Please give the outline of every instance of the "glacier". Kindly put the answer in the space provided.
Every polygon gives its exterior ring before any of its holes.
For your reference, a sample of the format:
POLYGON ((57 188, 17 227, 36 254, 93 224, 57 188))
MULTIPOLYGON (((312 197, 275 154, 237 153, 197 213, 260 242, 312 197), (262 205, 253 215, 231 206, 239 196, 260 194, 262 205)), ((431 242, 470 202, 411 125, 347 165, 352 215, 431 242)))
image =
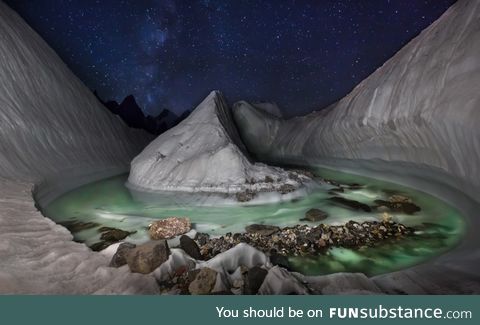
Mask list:
POLYGON ((236 103, 232 110, 242 138, 251 153, 264 160, 311 164, 329 158, 360 160, 378 159, 388 161, 408 162, 435 168, 453 176, 451 185, 461 190, 467 190, 473 193, 480 190, 480 128, 478 124, 480 120, 480 58, 480 2, 465 0, 456 3, 431 25, 399 51, 381 67, 357 86, 345 97, 325 109, 307 115, 286 120, 268 114, 245 102, 236 103))
POLYGON ((435 22, 341 100, 328 108, 305 116, 284 120, 275 104, 250 104, 244 101, 234 104, 232 116, 218 92, 213 92, 183 125, 145 147, 153 139, 142 131, 128 129, 119 118, 110 114, 42 39, 14 12, 0 1, 0 198, 0 293, 38 294, 158 294, 157 279, 162 279, 180 265, 198 268, 205 266, 215 268, 229 279, 240 264, 261 265, 270 271, 259 292, 265 294, 291 293, 434 294, 480 292, 480 243, 475 230, 479 229, 480 149, 479 107, 480 61, 480 2, 473 0, 460 0, 435 22), (283 169, 256 163, 254 159, 282 164, 320 165, 376 177, 387 177, 392 181, 418 188, 441 198, 455 206, 468 218, 468 231, 464 240, 457 248, 429 262, 400 271, 369 278, 362 274, 336 274, 312 277, 290 272, 271 265, 264 254, 247 245, 240 245, 206 262, 192 261, 179 250, 174 250, 168 262, 149 275, 131 274, 127 267, 115 268, 107 267, 116 246, 99 253, 92 252, 83 244, 73 242, 73 237, 65 228, 44 217, 38 209, 38 203, 48 202, 68 189, 81 184, 128 170, 128 164, 145 148, 132 163, 131 184, 147 190, 169 189, 238 191, 250 187, 243 181, 249 177, 259 179, 272 175, 283 181, 287 177, 283 169), (233 159, 237 164, 233 171, 212 169, 210 158, 223 162, 223 155, 197 155, 212 150, 227 150, 227 160, 233 159), (190 175, 190 158, 206 177, 190 175), (215 130, 216 134, 205 134, 205 130, 215 130), (185 147, 190 144, 194 156, 185 147), (191 176, 192 183, 184 183, 191 176))
POLYGON ((456 207, 467 218, 468 230, 462 243, 455 249, 430 262, 401 271, 370 278, 384 293, 480 293, 480 241, 476 232, 480 225, 478 214, 480 210, 480 113, 480 2, 472 0, 460 0, 454 4, 436 21, 400 50, 381 67, 355 87, 348 95, 325 109, 303 116, 285 119, 267 113, 244 101, 233 104, 233 113, 241 138, 253 156, 265 162, 304 165, 316 165, 391 181, 425 191, 438 197, 456 207))
POLYGON ((74 242, 71 234, 63 227, 44 217, 36 207, 31 191, 36 187, 43 188, 36 194, 41 198, 50 199, 59 194, 59 186, 54 186, 55 181, 80 176, 87 181, 126 170, 130 161, 151 139, 147 134, 127 128, 119 119, 108 112, 44 41, 13 11, 0 0, 0 217, 0 293, 36 294, 102 294, 121 293, 125 294, 156 293, 155 279, 150 276, 138 276, 127 271, 108 268, 109 259, 91 251, 85 245, 74 242))
POLYGON ((247 190, 261 192, 280 190, 282 186, 288 184, 295 188, 301 187, 302 181, 307 181, 308 177, 293 171, 287 171, 281 168, 270 166, 252 161, 247 150, 241 141, 229 107, 219 91, 212 91, 184 121, 159 136, 142 151, 132 162, 128 182, 132 188, 149 191, 219 192, 236 193, 247 190))

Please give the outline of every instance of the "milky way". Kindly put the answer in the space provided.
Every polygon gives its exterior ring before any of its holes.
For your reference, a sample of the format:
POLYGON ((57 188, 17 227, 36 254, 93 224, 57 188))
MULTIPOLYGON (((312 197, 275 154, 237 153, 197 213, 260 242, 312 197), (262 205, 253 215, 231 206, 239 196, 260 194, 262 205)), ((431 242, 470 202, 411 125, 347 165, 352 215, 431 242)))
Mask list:
POLYGON ((213 89, 222 90, 230 102, 241 99, 254 100, 269 100, 277 102, 287 115, 298 115, 323 107, 347 94, 352 88, 381 65, 407 42, 435 20, 452 4, 455 0, 438 0, 302 1, 275 0, 267 1, 216 1, 212 0, 194 1, 148 0, 144 1, 30 0, 6 0, 8 4, 14 9, 47 41, 78 76, 92 89, 96 89, 102 98, 120 100, 133 93, 147 114, 157 115, 164 107, 179 113, 191 108, 213 89))

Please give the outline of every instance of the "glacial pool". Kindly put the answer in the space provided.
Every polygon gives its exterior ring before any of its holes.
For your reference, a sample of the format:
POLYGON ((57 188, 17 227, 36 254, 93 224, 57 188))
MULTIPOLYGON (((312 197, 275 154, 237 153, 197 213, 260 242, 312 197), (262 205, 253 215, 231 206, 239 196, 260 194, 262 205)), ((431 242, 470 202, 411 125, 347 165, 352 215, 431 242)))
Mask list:
POLYGON ((244 204, 240 204, 233 198, 215 194, 189 194, 169 193, 157 194, 134 191, 126 186, 127 174, 117 176, 94 182, 77 188, 62 195, 42 209, 44 215, 61 224, 72 222, 95 223, 94 227, 73 232, 74 240, 90 246, 100 240, 99 227, 106 226, 136 232, 125 239, 130 242, 141 243, 148 240, 147 227, 152 221, 172 216, 183 216, 191 218, 194 230, 216 236, 220 236, 226 233, 244 232, 245 226, 256 223, 283 227, 304 224, 314 226, 319 223, 339 225, 351 220, 359 222, 381 220, 382 213, 374 209, 370 212, 357 211, 334 203, 327 199, 333 196, 327 192, 336 187, 322 181, 323 177, 344 184, 356 183, 361 185, 335 195, 374 206, 373 201, 378 199, 385 200, 393 194, 400 194, 411 198, 422 210, 412 215, 390 212, 394 221, 416 229, 415 234, 399 240, 386 240, 377 246, 352 249, 337 247, 330 248, 325 254, 311 257, 290 257, 289 261, 293 270, 309 275, 319 275, 340 272, 362 272, 369 276, 395 271, 426 261, 451 249, 459 243, 465 230, 465 224, 459 212, 448 204, 426 193, 410 188, 387 182, 325 169, 316 169, 315 174, 319 176, 315 183, 307 188, 300 197, 290 193, 282 196, 282 201, 276 200, 280 194, 266 194, 244 204), (310 208, 321 209, 329 214, 328 218, 320 222, 311 222, 299 221, 310 208))

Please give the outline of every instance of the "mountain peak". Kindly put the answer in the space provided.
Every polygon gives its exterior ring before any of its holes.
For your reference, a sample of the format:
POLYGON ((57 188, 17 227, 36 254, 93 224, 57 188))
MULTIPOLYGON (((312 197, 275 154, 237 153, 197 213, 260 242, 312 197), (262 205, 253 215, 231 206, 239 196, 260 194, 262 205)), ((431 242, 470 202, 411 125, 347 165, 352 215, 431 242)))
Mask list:
POLYGON ((133 105, 138 106, 138 105, 134 96, 134 95, 131 94, 131 95, 126 96, 124 100, 122 101, 121 105, 133 105))

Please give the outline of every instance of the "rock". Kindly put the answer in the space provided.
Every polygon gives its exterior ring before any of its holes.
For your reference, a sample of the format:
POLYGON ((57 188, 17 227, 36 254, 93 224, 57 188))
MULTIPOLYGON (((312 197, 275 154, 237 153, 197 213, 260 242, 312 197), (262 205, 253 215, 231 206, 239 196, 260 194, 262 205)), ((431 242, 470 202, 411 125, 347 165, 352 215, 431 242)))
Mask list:
POLYGON ((363 188, 363 185, 356 183, 350 183, 352 184, 347 184, 348 189, 353 190, 357 190, 363 188))
POLYGON ((378 206, 376 208, 378 212, 387 213, 391 211, 391 210, 388 206, 382 205, 378 206))
POLYGON ((250 201, 254 198, 256 194, 254 191, 250 190, 245 190, 247 191, 236 193, 236 197, 237 201, 242 202, 246 202, 250 201))
POLYGON ((395 195, 391 195, 388 200, 389 201, 393 203, 413 203, 411 199, 408 197, 402 195, 396 194, 395 195))
POLYGON ((159 240, 155 241, 151 241, 144 244, 136 247, 130 250, 126 257, 127 263, 131 271, 135 273, 141 273, 146 274, 150 273, 163 263, 168 260, 170 254, 170 250, 166 241, 167 240, 159 240))
POLYGON ((123 243, 118 246, 116 253, 113 256, 109 266, 114 267, 120 267, 126 264, 127 264, 127 262, 126 257, 131 250, 136 247, 136 245, 131 243, 123 243))
POLYGON ((276 226, 257 224, 251 224, 253 225, 249 225, 245 228, 247 233, 253 233, 257 234, 261 236, 269 236, 280 230, 280 228, 276 226))
POLYGON ((116 229, 117 228, 111 227, 103 226, 99 228, 98 231, 99 232, 101 233, 116 229))
POLYGON ((102 233, 100 239, 109 242, 114 243, 124 239, 128 236, 132 234, 136 233, 136 231, 130 232, 119 229, 113 228, 103 227, 98 230, 102 233))
POLYGON ((210 237, 210 235, 206 233, 196 233, 195 238, 195 239, 199 244, 201 246, 205 245, 209 239, 210 237))
POLYGON ((313 172, 309 170, 301 169, 297 169, 296 171, 300 174, 301 174, 309 178, 313 179, 315 176, 314 172, 313 172))
POLYGON ((149 225, 149 229, 148 231, 151 239, 155 240, 164 239, 169 239, 188 232, 191 228, 191 223, 189 218, 183 217, 171 217, 165 219, 159 220, 154 222, 149 225))
POLYGON ((340 187, 334 188, 333 188, 328 191, 331 192, 344 193, 345 190, 343 189, 345 188, 340 187))
POLYGON ((273 183, 274 181, 274 179, 270 176, 266 175, 268 176, 265 176, 264 182, 267 183, 273 183))
MULTIPOLYGON (((413 203, 402 203, 401 205, 401 209, 402 209, 404 213, 409 214, 413 214, 416 212, 421 211, 421 208, 415 204, 413 203)), ((399 204, 397 203, 396 203, 397 205, 399 204)))
POLYGON ((93 251, 101 251, 106 248, 112 244, 113 243, 105 241, 102 241, 95 243, 89 246, 89 248, 93 251))
POLYGON ((331 201, 350 208, 356 210, 362 210, 366 212, 371 212, 371 207, 363 203, 353 200, 348 199, 341 197, 332 197, 328 199, 331 201))
POLYGON ((244 294, 251 295, 255 295, 258 291, 268 273, 268 271, 258 266, 256 266, 248 270, 246 280, 244 286, 244 294))
POLYGON ((102 233, 100 237, 101 241, 100 241, 89 246, 93 251, 100 251, 117 242, 122 240, 128 236, 137 232, 135 231, 131 232, 118 229, 110 227, 101 227, 98 231, 102 233))
POLYGON ((286 269, 289 270, 291 269, 291 266, 289 262, 287 257, 284 255, 280 254, 276 252, 271 252, 270 257, 270 261, 274 266, 277 265, 286 269))
POLYGON ((282 184, 278 190, 281 194, 286 194, 292 192, 296 190, 295 186, 294 186, 290 184, 282 184))
POLYGON ((329 215, 325 212, 319 209, 310 209, 305 213, 305 217, 299 220, 304 221, 309 221, 314 222, 323 220, 327 218, 328 216, 329 215))
POLYGON ((85 222, 74 220, 68 220, 70 221, 66 221, 59 223, 63 226, 68 229, 71 233, 75 233, 79 232, 83 230, 94 228, 99 226, 100 224, 93 222, 85 222))
POLYGON ((208 268, 202 268, 196 275, 194 280, 189 284, 188 289, 189 293, 193 295, 203 295, 210 294, 214 288, 217 277, 217 273, 215 270, 208 268))
POLYGON ((325 182, 329 184, 340 188, 341 186, 341 184, 333 180, 329 179, 324 179, 325 182))
POLYGON ((381 207, 383 206, 388 207, 389 210, 393 212, 399 212, 407 214, 414 214, 416 212, 421 211, 421 208, 415 204, 411 202, 405 201, 400 201, 394 202, 382 200, 376 200, 374 201, 377 206, 377 210, 381 207))
POLYGON ((320 224, 314 227, 306 225, 298 225, 283 228, 268 236, 260 235, 256 232, 237 234, 228 233, 223 236, 210 239, 200 248, 202 256, 207 259, 226 251, 241 243, 245 243, 269 255, 272 264, 279 265, 289 269, 288 256, 316 256, 326 253, 329 247, 339 247, 360 248, 364 246, 370 246, 392 236, 398 239, 414 234, 414 229, 395 222, 390 218, 384 216, 383 221, 366 221, 359 223, 351 220, 343 225, 330 225, 320 224))
POLYGON ((183 234, 180 238, 180 248, 185 251, 188 255, 197 260, 203 259, 199 248, 195 241, 189 237, 183 234))

